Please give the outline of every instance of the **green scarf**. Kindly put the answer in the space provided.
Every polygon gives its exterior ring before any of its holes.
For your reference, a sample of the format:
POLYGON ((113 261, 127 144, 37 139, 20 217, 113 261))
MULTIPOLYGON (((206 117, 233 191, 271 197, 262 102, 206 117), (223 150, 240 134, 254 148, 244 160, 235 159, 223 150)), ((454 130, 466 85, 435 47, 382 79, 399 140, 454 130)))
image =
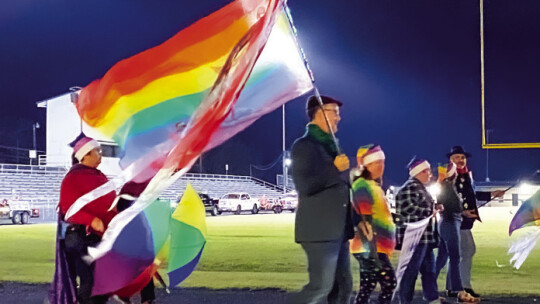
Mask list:
POLYGON ((311 123, 308 123, 306 127, 306 133, 312 136, 319 141, 330 154, 330 155, 334 157, 338 155, 336 143, 335 143, 333 138, 331 134, 324 132, 320 127, 315 124, 311 123))

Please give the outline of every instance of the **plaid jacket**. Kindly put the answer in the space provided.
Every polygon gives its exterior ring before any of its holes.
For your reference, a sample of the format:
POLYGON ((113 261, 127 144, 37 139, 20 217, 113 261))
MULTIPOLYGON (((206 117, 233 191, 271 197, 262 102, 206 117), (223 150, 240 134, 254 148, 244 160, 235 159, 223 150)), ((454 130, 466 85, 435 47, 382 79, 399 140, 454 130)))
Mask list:
MULTIPOLYGON (((396 222, 396 238, 397 244, 396 248, 400 249, 402 244, 406 226, 405 223, 414 222, 424 219, 433 214, 434 206, 434 200, 425 187, 421 182, 414 178, 409 178, 398 192, 396 196, 396 212, 398 216, 398 220, 396 222)), ((432 219, 428 225, 420 241, 420 244, 431 244, 435 245, 437 240, 435 228, 432 219)))

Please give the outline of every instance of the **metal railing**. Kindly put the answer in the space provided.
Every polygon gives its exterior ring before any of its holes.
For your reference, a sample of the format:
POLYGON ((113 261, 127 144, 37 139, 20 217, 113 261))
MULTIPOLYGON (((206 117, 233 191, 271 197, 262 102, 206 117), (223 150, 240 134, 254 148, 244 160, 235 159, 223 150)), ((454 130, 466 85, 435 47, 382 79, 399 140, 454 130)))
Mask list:
POLYGON ((65 174, 67 170, 63 167, 42 166, 34 165, 10 164, 0 164, 0 173, 31 173, 29 174, 38 173, 52 173, 65 174))
POLYGON ((258 184, 262 185, 263 186, 272 190, 281 191, 283 191, 283 187, 280 187, 274 184, 272 184, 263 180, 258 179, 254 177, 250 177, 250 179, 258 184))

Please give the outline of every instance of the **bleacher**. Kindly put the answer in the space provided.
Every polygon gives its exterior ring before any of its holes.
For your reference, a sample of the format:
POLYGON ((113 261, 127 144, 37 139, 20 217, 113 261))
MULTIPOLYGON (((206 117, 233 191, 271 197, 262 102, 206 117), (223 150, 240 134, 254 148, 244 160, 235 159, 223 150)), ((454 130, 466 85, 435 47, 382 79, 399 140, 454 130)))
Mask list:
POLYGON ((202 174, 188 173, 170 186, 161 196, 163 198, 174 200, 184 191, 189 182, 196 191, 208 194, 212 198, 219 198, 227 193, 236 192, 248 192, 252 197, 259 198, 264 196, 272 198, 283 196, 282 189, 274 185, 258 179, 247 176, 219 175, 211 174, 202 174))
MULTIPOLYGON (((55 205, 58 201, 61 182, 68 169, 61 167, 35 166, 24 165, 0 164, 0 199, 6 198, 11 199, 17 196, 21 200, 28 201, 35 205, 55 205)), ((189 173, 183 176, 162 193, 161 198, 175 200, 182 194, 186 187, 187 183, 191 183, 195 190, 208 194, 211 198, 219 198, 226 193, 235 192, 246 192, 256 199, 264 196, 274 198, 282 196, 282 189, 274 185, 258 179, 247 176, 221 175, 211 174, 195 174, 189 173)))

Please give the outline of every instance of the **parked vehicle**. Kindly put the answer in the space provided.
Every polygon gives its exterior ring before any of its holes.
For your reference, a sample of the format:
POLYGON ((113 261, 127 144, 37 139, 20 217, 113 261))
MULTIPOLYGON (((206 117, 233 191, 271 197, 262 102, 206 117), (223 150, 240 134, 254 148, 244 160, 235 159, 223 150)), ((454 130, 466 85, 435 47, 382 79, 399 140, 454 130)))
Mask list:
POLYGON ((298 196, 296 192, 289 192, 284 195, 280 200, 283 210, 288 210, 294 213, 298 206, 298 196))
POLYGON ((3 199, 0 204, 0 219, 10 219, 13 224, 27 224, 30 218, 35 218, 39 217, 39 209, 31 208, 29 202, 22 201, 18 201, 3 199))
POLYGON ((273 198, 268 198, 264 196, 259 200, 260 206, 260 210, 262 211, 263 210, 272 211, 275 213, 281 213, 283 209, 282 203, 277 199, 273 198))
POLYGON ((206 212, 208 212, 213 216, 219 215, 222 213, 219 209, 219 201, 220 200, 211 198, 210 196, 204 193, 199 193, 199 195, 205 207, 206 212))
POLYGON ((236 193, 229 193, 224 195, 219 199, 218 206, 218 210, 221 212, 232 212, 235 214, 239 214, 243 211, 251 211, 252 215, 258 213, 260 208, 259 202, 257 199, 251 198, 249 194, 244 192, 240 192, 236 193))
MULTIPOLYGON (((204 193, 198 193, 199 196, 204 205, 205 209, 205 211, 209 213, 213 216, 215 216, 221 214, 221 212, 218 208, 218 199, 214 199, 209 196, 208 194, 204 193)), ((174 204, 174 206, 179 203, 181 202, 182 197, 183 193, 182 193, 177 196, 176 204, 174 204)))

